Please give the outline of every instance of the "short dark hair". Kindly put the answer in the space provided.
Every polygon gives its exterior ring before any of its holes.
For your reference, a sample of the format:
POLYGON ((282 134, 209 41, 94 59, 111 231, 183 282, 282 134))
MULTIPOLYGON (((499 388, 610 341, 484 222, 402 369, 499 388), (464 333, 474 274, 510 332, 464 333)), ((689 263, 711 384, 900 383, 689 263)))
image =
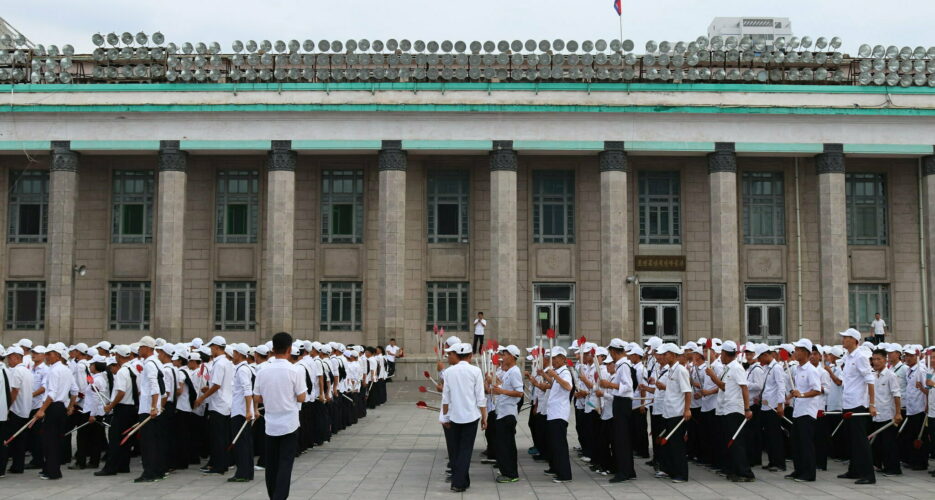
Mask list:
POLYGON ((477 311, 479 312, 477 314, 481 315, 485 314, 481 311, 477 311))
POLYGON ((280 332, 275 334, 272 338, 273 346, 273 352, 280 355, 288 353, 291 346, 293 342, 293 339, 291 335, 285 332, 280 332))
POLYGON ((887 356, 887 351, 883 349, 877 349, 873 351, 874 356, 875 355, 879 355, 886 359, 887 356))
POLYGON ((473 354, 472 352, 468 352, 470 353, 463 354, 459 353, 455 353, 460 360, 465 360, 465 359, 473 354))
POLYGON ((389 341, 394 342, 397 340, 394 338, 390 338, 389 341))

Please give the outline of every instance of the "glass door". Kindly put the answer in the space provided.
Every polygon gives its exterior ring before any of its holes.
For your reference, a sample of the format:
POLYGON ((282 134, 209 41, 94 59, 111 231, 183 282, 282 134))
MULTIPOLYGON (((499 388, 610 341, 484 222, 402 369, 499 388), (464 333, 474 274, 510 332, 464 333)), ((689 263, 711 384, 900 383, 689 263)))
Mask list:
POLYGON ((555 345, 569 346, 574 336, 575 315, 574 302, 574 286, 570 284, 534 284, 534 312, 532 333, 533 343, 541 337, 543 345, 548 345, 547 335, 548 329, 554 329, 556 335, 555 345))
POLYGON ((641 334, 644 341, 650 337, 657 336, 661 338, 666 342, 680 343, 680 284, 646 284, 640 286, 640 324, 641 334))

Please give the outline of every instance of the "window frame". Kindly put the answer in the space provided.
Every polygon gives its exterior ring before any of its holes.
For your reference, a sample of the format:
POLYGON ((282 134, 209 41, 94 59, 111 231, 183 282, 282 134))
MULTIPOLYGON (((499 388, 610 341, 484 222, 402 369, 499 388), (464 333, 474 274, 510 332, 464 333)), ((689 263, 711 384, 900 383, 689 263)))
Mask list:
POLYGON ((153 222, 155 190, 155 173, 151 170, 113 170, 111 178, 112 242, 118 244, 142 244, 151 243, 153 238, 153 222), (143 209, 142 220, 143 230, 142 234, 124 234, 124 207, 132 205, 142 205, 143 209), (142 193, 124 193, 125 183, 139 177, 145 187, 142 193))
POLYGON ((574 170, 532 170, 532 202, 533 208, 532 221, 533 243, 542 244, 575 244, 575 205, 576 199, 574 170), (561 218, 564 230, 562 234, 545 234, 543 228, 548 209, 557 209, 561 212, 561 218), (561 194, 553 194, 545 193, 543 189, 545 182, 551 180, 561 180, 565 183, 561 194))
POLYGON ((215 300, 214 331, 255 331, 257 327, 256 317, 257 297, 257 286, 255 281, 215 281, 215 300), (239 299, 238 295, 243 294, 244 306, 244 319, 227 320, 227 309, 228 297, 232 293, 235 301, 239 299))
POLYGON ((11 170, 10 175, 10 187, 8 191, 8 223, 7 228, 8 232, 7 241, 11 243, 46 243, 48 239, 48 210, 50 182, 50 172, 46 170, 11 170), (38 205, 40 212, 40 230, 38 235, 20 235, 21 226, 20 221, 20 207, 24 205, 38 205), (26 193, 17 191, 23 186, 25 181, 35 180, 40 182, 40 193, 26 193))
POLYGON ((865 172, 851 172, 845 174, 845 195, 847 226, 847 237, 848 245, 875 246, 888 246, 888 237, 889 227, 887 218, 888 213, 887 179, 885 173, 865 172), (859 216, 857 208, 873 207, 877 233, 875 237, 859 236, 854 233, 859 216), (872 179, 875 193, 871 195, 855 193, 858 184, 866 183, 872 179))
POLYGON ((364 209, 364 171, 360 169, 328 169, 321 172, 320 192, 321 242, 325 244, 358 244, 363 243, 364 209), (332 213, 334 206, 350 204, 352 208, 352 230, 350 234, 335 234, 332 227, 332 213), (351 181, 352 192, 335 192, 335 187, 337 182, 351 181))
POLYGON ((464 332, 469 331, 470 325, 469 288, 469 282, 438 282, 426 282, 426 331, 433 331, 435 327, 443 327, 447 330, 464 332), (455 300, 455 320, 448 319, 438 320, 439 305, 441 300, 451 300, 455 300))
MULTIPOLYGON (((889 283, 849 283, 848 288, 848 321, 850 326, 857 329, 862 332, 871 331, 870 325, 873 320, 873 314, 879 312, 884 320, 888 321, 891 316, 892 302, 891 287, 889 283), (858 316, 860 311, 857 310, 859 305, 858 296, 865 296, 869 297, 876 296, 875 307, 872 311, 864 311, 868 316, 867 322, 862 322, 858 316)), ((892 327, 889 323, 887 326, 892 327)))
POLYGON ((742 175, 742 216, 744 245, 785 245, 786 216, 785 211, 785 176, 783 172, 744 171, 742 175), (772 235, 761 232, 755 235, 751 234, 753 227, 754 213, 759 210, 769 211, 768 217, 773 229, 772 235), (769 183, 772 194, 758 194, 753 192, 756 183, 769 183))
MULTIPOLYGON (((319 283, 320 289, 320 315, 319 327, 320 331, 363 331, 363 282, 351 281, 329 281, 319 283), (340 294, 339 300, 349 300, 348 311, 350 319, 334 319, 331 304, 335 298, 332 294, 340 294)), ((344 307, 343 301, 339 308, 343 311, 344 307)))
POLYGON ((5 330, 31 330, 36 331, 45 329, 46 285, 44 281, 6 281, 6 301, 5 330), (16 292, 37 292, 36 319, 28 321, 17 319, 16 314, 18 310, 16 292))
POLYGON ((681 172, 677 170, 657 171, 653 170, 639 171, 637 184, 639 244, 658 244, 662 245, 681 244, 681 231, 682 227, 681 208, 681 172), (652 235, 647 232, 651 226, 650 219, 653 215, 651 209, 658 210, 662 208, 668 209, 668 230, 664 233, 660 232, 652 235), (668 194, 664 195, 652 195, 648 193, 649 181, 664 179, 669 183, 668 194))
POLYGON ((109 330, 130 330, 149 331, 151 324, 151 282, 145 281, 139 282, 110 282, 110 306, 109 310, 110 314, 109 325, 109 330), (140 317, 140 321, 125 321, 121 320, 122 292, 137 292, 141 294, 138 313, 140 317))
POLYGON ((215 205, 215 234, 217 243, 229 243, 250 244, 257 243, 259 230, 259 172, 255 170, 218 170, 215 185, 216 196, 215 205), (246 234, 228 234, 229 214, 229 207, 235 205, 246 205, 246 234), (233 193, 229 191, 231 181, 246 181, 247 193, 239 192, 233 193))
POLYGON ((429 170, 427 177, 426 190, 426 217, 427 237, 429 243, 468 243, 470 226, 470 173, 465 170, 429 170), (457 223, 459 230, 457 235, 442 235, 438 234, 439 218, 438 207, 443 204, 457 204, 459 210, 457 223), (442 191, 441 181, 458 182, 458 192, 442 191))

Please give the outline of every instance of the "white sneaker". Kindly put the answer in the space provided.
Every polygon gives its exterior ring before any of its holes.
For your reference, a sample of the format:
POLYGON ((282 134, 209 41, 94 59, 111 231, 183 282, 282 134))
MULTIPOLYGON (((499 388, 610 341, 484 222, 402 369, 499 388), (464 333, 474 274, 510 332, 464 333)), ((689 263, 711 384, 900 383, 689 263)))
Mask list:
POLYGON ((584 457, 581 457, 581 460, 586 463, 590 463, 591 462, 591 458, 586 456, 582 456, 584 457))
POLYGON ((554 483, 564 483, 572 481, 570 480, 563 480, 556 478, 555 478, 551 481, 554 483))
POLYGON ((255 465, 254 468, 255 471, 265 471, 265 467, 259 466, 260 465, 255 465))
POLYGON ((657 478, 665 478, 669 477, 668 474, 662 471, 659 471, 655 473, 654 477, 657 478))

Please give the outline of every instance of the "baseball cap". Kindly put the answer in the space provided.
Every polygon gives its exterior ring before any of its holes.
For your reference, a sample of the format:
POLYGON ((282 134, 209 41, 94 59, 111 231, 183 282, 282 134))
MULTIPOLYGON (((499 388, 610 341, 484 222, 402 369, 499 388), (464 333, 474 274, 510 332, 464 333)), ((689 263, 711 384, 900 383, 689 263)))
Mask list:
POLYGON ((106 363, 108 366, 111 365, 117 364, 117 360, 115 357, 111 356, 110 356, 106 358, 106 363))
POLYGON ((754 353, 755 357, 759 358, 762 355, 770 351, 770 349, 768 345, 764 344, 757 344, 754 349, 754 353))
POLYGON ((157 349, 161 350, 171 357, 175 352, 175 349, 173 345, 167 343, 157 347, 159 348, 157 349))
POLYGON ((106 362, 106 358, 100 355, 96 355, 92 357, 91 362, 94 363, 104 363, 106 362))
POLYGON ((101 348, 107 351, 109 351, 112 349, 113 345, 109 342, 105 340, 100 342, 94 346, 92 347, 97 348, 101 348))
POLYGON ((41 345, 38 345, 31 349, 37 354, 44 354, 48 351, 46 347, 41 345))
POLYGON ((155 348, 156 346, 155 340, 150 336, 145 336, 140 339, 138 343, 139 347, 146 347, 155 348))
POLYGON ((626 349, 627 345, 624 341, 618 338, 612 338, 608 345, 608 349, 612 348, 619 349, 626 349))
POLYGON ((12 354, 15 354, 24 355, 24 352, 21 347, 17 345, 12 346, 6 350, 6 355, 8 356, 12 354))
POLYGON ((451 336, 446 340, 446 344, 450 347, 452 347, 456 345, 461 343, 461 341, 459 337, 455 336, 451 336))
MULTIPOLYGON (((237 343, 232 345, 233 351, 237 352, 245 356, 247 356, 249 352, 249 347, 247 344, 243 343, 237 343)), ((303 345, 304 347, 304 342, 303 345)))
POLYGON ((131 352, 131 348, 127 345, 118 345, 113 348, 113 351, 117 356, 126 357, 130 356, 131 352))
POLYGON ((629 355, 636 355, 641 357, 644 356, 645 352, 641 346, 635 344, 631 344, 628 349, 626 353, 629 355))
POLYGON ((269 352, 270 352, 268 348, 265 345, 261 344, 254 349, 254 352, 262 356, 268 356, 269 352))
POLYGON ((903 349, 901 345, 897 343, 891 343, 883 347, 886 351, 887 352, 897 352, 902 353, 903 349))
POLYGON ((733 353, 737 352, 738 348, 735 342, 730 340, 729 340, 721 344, 721 350, 726 352, 733 353))
POLYGON ((200 348, 203 344, 204 343, 202 339, 198 337, 196 337, 191 341, 191 345, 196 348, 200 348))
POLYGON ((225 338, 221 336, 215 336, 206 344, 205 345, 210 347, 210 346, 214 345, 223 347, 227 345, 225 338))
POLYGON ((609 352, 607 348, 600 346, 598 346, 595 350, 595 356, 609 356, 609 352))
POLYGON ((24 339, 20 339, 17 343, 20 347, 23 347, 31 349, 33 348, 33 341, 27 338, 22 338, 24 339))
POLYGON ((446 352, 453 352, 461 355, 470 354, 472 353, 472 348, 471 344, 463 343, 459 343, 447 349, 446 348, 446 352))
POLYGON ((807 338, 803 338, 798 341, 793 343, 793 346, 806 349, 807 351, 811 352, 813 347, 813 343, 807 338))
POLYGON ((505 346, 500 346, 497 352, 501 352, 505 351, 517 358, 520 356, 520 350, 514 345, 509 345, 505 346))
POLYGON ((650 338, 643 344, 647 346, 648 346, 652 349, 658 349, 663 343, 662 339, 658 337, 654 336, 650 338))
POLYGON ((552 357, 559 356, 567 356, 567 352, 563 347, 559 346, 554 346, 551 351, 551 355, 552 357))
POLYGON ((843 337, 850 337, 859 340, 861 339, 861 335, 859 331, 853 328, 850 328, 842 332, 839 332, 839 335, 843 337))

